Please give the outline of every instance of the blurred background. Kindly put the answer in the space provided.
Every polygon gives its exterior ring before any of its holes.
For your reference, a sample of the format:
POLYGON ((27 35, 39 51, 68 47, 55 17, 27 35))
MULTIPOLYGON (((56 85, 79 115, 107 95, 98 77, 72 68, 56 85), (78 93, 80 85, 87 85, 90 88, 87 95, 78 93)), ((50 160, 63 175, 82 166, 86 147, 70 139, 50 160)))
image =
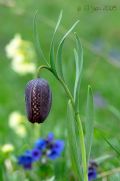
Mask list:
MULTIPOLYGON (((31 125, 27 120, 25 110, 24 93, 25 87, 27 82, 35 77, 35 73, 36 67, 44 63, 42 57, 38 56, 35 47, 33 35, 33 18, 36 10, 39 10, 38 15, 38 30, 41 44, 45 57, 49 58, 49 52, 52 35, 59 14, 61 9, 63 10, 63 19, 55 39, 55 49, 56 49, 61 38, 74 22, 79 19, 80 21, 74 31, 79 35, 84 49, 84 67, 82 76, 82 80, 80 96, 80 110, 83 123, 85 118, 87 87, 89 83, 92 87, 94 96, 95 110, 95 127, 94 138, 91 157, 93 159, 114 152, 104 139, 102 134, 108 138, 115 147, 120 148, 120 75, 120 1, 116 0, 108 0, 104 1, 92 0, 88 1, 78 0, 70 1, 58 0, 45 1, 34 0, 36 1, 28 0, 21 1, 19 0, 0 0, 0 146, 7 144, 11 144, 15 146, 15 153, 17 156, 17 149, 19 150, 25 144, 32 145, 35 140, 41 135, 45 136, 51 131, 59 138, 65 139, 67 118, 67 99, 63 90, 59 84, 52 75, 46 71, 42 71, 41 76, 47 79, 53 92, 53 96, 52 109, 47 119, 43 125, 31 125), (18 122, 16 127, 16 118, 18 122)), ((72 33, 66 41, 64 47, 63 53, 64 71, 65 78, 72 92, 73 89, 75 74, 75 70, 73 50, 75 43, 74 34, 72 33)), ((115 158, 110 161, 105 162, 101 167, 101 172, 105 169, 110 169, 120 165, 119 159, 115 158)))

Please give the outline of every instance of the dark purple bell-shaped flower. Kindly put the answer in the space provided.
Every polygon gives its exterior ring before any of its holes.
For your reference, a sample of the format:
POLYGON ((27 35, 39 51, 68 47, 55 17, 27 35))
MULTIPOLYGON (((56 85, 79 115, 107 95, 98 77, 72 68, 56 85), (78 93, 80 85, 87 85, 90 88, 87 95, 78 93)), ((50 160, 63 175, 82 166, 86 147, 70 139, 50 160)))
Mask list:
POLYGON ((43 79, 39 78, 29 81, 28 84, 26 86, 25 94, 26 108, 28 119, 29 121, 33 123, 37 122, 38 123, 42 123, 46 118, 47 117, 51 107, 52 97, 51 91, 47 81, 43 79))

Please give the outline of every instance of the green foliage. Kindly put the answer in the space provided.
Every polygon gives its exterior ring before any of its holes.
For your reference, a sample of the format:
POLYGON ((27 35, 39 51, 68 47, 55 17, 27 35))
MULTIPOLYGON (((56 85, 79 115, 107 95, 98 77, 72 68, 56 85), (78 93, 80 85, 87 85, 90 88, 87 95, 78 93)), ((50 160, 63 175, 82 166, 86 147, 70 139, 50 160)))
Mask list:
POLYGON ((63 72, 62 63, 63 65, 62 60, 62 51, 64 43, 64 42, 66 38, 73 30, 79 22, 80 21, 76 21, 73 25, 66 33, 61 40, 58 46, 57 52, 57 56, 58 70, 59 74, 62 79, 64 79, 63 72))
POLYGON ((75 34, 76 38, 77 51, 75 48, 74 51, 75 58, 76 68, 76 76, 74 88, 74 99, 76 108, 79 109, 79 105, 80 97, 79 98, 80 89, 81 77, 83 66, 83 51, 82 46, 80 42, 79 37, 78 38, 77 34, 75 34))
POLYGON ((38 22, 37 15, 38 17, 38 12, 37 10, 34 16, 33 23, 33 28, 34 42, 36 49, 37 55, 38 53, 38 58, 41 58, 42 57, 46 64, 49 65, 47 59, 46 59, 42 50, 39 36, 37 28, 38 22))
MULTIPOLYGON (((93 144, 93 148, 91 151, 91 158, 104 157, 104 154, 115 153, 119 156, 119 124, 120 90, 119 81, 120 73, 119 66, 119 61, 111 61, 108 54, 111 49, 119 47, 119 14, 117 10, 113 11, 89 11, 85 10, 86 2, 74 1, 66 2, 62 0, 54 1, 53 0, 49 3, 46 1, 41 1, 37 0, 34 2, 28 0, 24 1, 13 0, 7 1, 1 0, 0 5, 0 10, 1 14, 0 23, 1 56, 0 63, 1 72, 0 77, 0 120, 1 120, 0 124, 1 130, 0 134, 1 146, 6 143, 13 143, 15 147, 14 155, 17 155, 23 149, 27 142, 27 149, 32 144, 35 139, 32 126, 26 122, 26 126, 29 130, 26 138, 19 138, 9 126, 9 117, 10 113, 16 110, 20 110, 24 115, 24 99, 23 97, 25 84, 28 80, 32 79, 34 75, 21 76, 12 70, 10 64, 11 63, 6 56, 4 48, 16 33, 20 33, 23 38, 32 42, 33 35, 32 22, 33 16, 35 13, 34 20, 34 39, 39 62, 41 64, 43 60, 49 66, 49 59, 46 59, 44 55, 49 55, 50 34, 52 33, 55 26, 55 22, 54 20, 60 9, 64 9, 64 18, 62 26, 60 24, 59 35, 62 35, 66 30, 69 24, 71 24, 76 18, 80 20, 80 26, 78 26, 77 32, 81 39, 84 50, 84 69, 81 90, 79 98, 80 100, 80 108, 81 118, 84 124, 85 117, 84 112, 86 96, 86 89, 88 84, 91 84, 94 89, 93 94, 98 90, 108 102, 109 106, 107 108, 96 108, 95 125, 95 135, 93 144), (93 47, 94 42, 99 41, 101 38, 103 47, 100 51, 98 44, 93 47), (98 132, 97 130, 102 130, 110 144, 105 141, 98 132), (35 8, 40 10, 38 12, 34 13, 35 8), (116 151, 117 147, 118 154, 116 151)), ((62 91, 56 81, 44 71, 40 73, 48 79, 52 88, 54 94, 52 111, 48 119, 44 125, 42 125, 42 130, 40 133, 40 128, 35 129, 36 135, 45 134, 52 130, 54 131, 57 136, 64 137, 65 129, 64 123, 65 121, 66 100, 62 91)), ((57 61, 55 61, 60 77, 63 78, 59 65, 60 61, 65 68, 65 72, 68 77, 68 85, 72 91, 75 72, 74 73, 71 54, 72 54, 71 48, 71 44, 67 44, 64 54, 65 58, 62 62, 62 49, 61 47, 59 58, 56 57, 57 61)), ((105 170, 109 170, 120 166, 119 160, 113 157, 99 165, 98 172, 104 172, 105 170)), ((16 163, 11 163, 15 166, 13 172, 17 169, 20 173, 16 172, 14 177, 10 172, 9 176, 17 180, 21 179, 25 181, 24 171, 19 169, 16 163)), ((92 0, 89 4, 93 7, 101 5, 101 3, 92 0)), ((113 1, 107 2, 108 6, 113 3, 118 9, 118 2, 113 1)), ((76 58, 78 57, 77 52, 77 48, 74 50, 76 58)), ((118 176, 113 179, 115 180, 119 180, 119 173, 118 176)), ((54 41, 54 47, 57 47, 57 42, 54 41)), ((65 174, 71 174, 71 169, 70 171, 65 174)), ((3 172, 8 173, 7 169, 3 172)), ((64 41, 61 46, 62 48, 65 41, 64 41)), ((83 54, 79 53, 80 57, 83 54)))
POLYGON ((50 65, 54 72, 56 72, 55 62, 54 57, 55 59, 54 54, 54 38, 56 33, 61 21, 62 17, 62 11, 61 11, 56 25, 53 35, 51 43, 50 52, 50 65))
POLYGON ((76 128, 77 124, 76 126, 76 122, 74 122, 75 118, 75 117, 71 103, 71 102, 69 99, 68 106, 68 120, 67 124, 68 134, 69 146, 70 154, 72 162, 72 165, 74 170, 77 175, 77 178, 78 176, 79 180, 82 180, 82 171, 80 166, 81 164, 81 159, 80 150, 78 142, 78 138, 79 138, 77 134, 78 132, 78 131, 76 132, 77 129, 76 128))
POLYGON ((86 151, 87 163, 89 162, 91 149, 92 142, 93 138, 94 124, 94 112, 93 99, 92 90, 90 86, 88 86, 87 102, 86 115, 85 128, 86 130, 85 135, 86 151))

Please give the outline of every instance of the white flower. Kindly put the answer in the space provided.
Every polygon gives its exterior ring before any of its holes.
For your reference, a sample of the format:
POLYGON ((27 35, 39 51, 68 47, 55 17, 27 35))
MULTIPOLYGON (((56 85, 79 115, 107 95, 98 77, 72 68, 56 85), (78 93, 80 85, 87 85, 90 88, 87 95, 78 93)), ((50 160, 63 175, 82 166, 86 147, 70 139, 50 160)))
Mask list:
POLYGON ((22 42, 21 36, 18 34, 16 34, 14 38, 14 39, 11 40, 9 44, 5 47, 6 53, 8 58, 12 58, 16 57, 19 51, 19 48, 22 42))
POLYGON ((1 147, 1 151, 4 153, 8 153, 14 151, 14 146, 11 144, 6 144, 1 147))
POLYGON ((9 125, 14 131, 17 135, 21 137, 25 137, 27 133, 26 129, 24 125, 25 120, 26 120, 25 116, 24 116, 18 112, 16 111, 12 113, 11 113, 9 117, 9 125))
POLYGON ((12 62, 11 65, 12 65, 12 69, 16 72, 22 75, 24 75, 28 73, 35 73, 36 67, 35 63, 36 57, 35 51, 31 42, 23 40, 22 40, 20 35, 18 34, 16 35, 15 36, 13 40, 11 40, 11 42, 5 47, 6 53, 8 58, 11 58, 12 62))
POLYGON ((24 125, 19 125, 15 130, 16 134, 19 136, 24 138, 26 135, 27 134, 26 129, 24 125))
POLYGON ((9 125, 11 128, 15 128, 16 130, 16 126, 17 127, 23 122, 24 118, 25 117, 18 112, 16 111, 12 113, 11 113, 9 117, 9 125))
POLYGON ((12 65, 12 69, 16 72, 17 72, 22 75, 24 75, 28 73, 35 73, 36 67, 34 63, 27 63, 24 61, 20 61, 21 57, 17 57, 17 58, 13 60, 12 65))

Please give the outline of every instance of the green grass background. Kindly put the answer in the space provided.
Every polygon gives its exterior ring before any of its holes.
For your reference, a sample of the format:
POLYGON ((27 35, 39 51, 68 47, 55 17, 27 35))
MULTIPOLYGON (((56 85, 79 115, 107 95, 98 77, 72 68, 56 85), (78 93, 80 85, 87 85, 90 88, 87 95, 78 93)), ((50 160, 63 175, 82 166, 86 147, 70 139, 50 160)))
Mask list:
MULTIPOLYGON (((109 0, 103 1, 93 0, 87 1, 77 0, 73 1, 55 0, 48 1, 46 0, 42 1, 38 0, 33 1, 31 0, 25 0, 23 1, 17 0, 14 7, 9 7, 4 0, 0 2, 0 145, 9 142, 15 143, 16 142, 14 137, 10 131, 8 124, 8 118, 10 113, 16 110, 18 110, 25 115, 24 91, 26 83, 34 77, 32 75, 20 76, 11 69, 11 61, 6 56, 5 51, 5 47, 16 33, 20 33, 23 39, 28 40, 33 42, 33 17, 37 8, 39 11, 39 22, 38 26, 40 39, 44 52, 47 58, 49 54, 49 48, 52 35, 60 10, 63 9, 63 16, 62 23, 59 29, 55 44, 57 48, 59 39, 75 21, 79 19, 80 23, 75 30, 81 39, 84 50, 84 66, 80 96, 81 98, 80 105, 80 109, 82 120, 85 121, 85 113, 87 89, 88 84, 92 85, 93 92, 99 91, 109 103, 109 104, 114 106, 120 111, 120 67, 112 63, 110 59, 106 55, 107 50, 117 47, 120 51, 120 1, 115 0, 107 1, 109 0), (97 11, 93 12, 84 9, 86 5, 95 6, 115 5, 117 9, 113 11, 97 11), (97 54, 92 48, 92 43, 97 39, 103 39, 106 43, 105 50, 97 54)), ((41 127, 42 134, 45 135, 50 131, 54 132, 62 138, 65 134, 67 118, 67 99, 63 90, 55 78, 46 71, 44 71, 40 74, 49 81, 53 94, 53 98, 52 109, 48 118, 41 127)), ((114 152, 106 143, 100 134, 99 129, 103 131, 114 144, 119 147, 120 139, 120 119, 117 118, 106 109, 95 109, 95 130, 92 153, 92 158, 98 157, 107 153, 114 152)), ((74 83, 74 75, 75 73, 74 66, 73 47, 75 46, 74 35, 72 34, 65 43, 63 56, 64 56, 63 64, 64 66, 64 73, 71 91, 74 83)), ((116 158, 111 164, 119 167, 119 162, 116 158)), ((38 65, 42 64, 42 58, 38 57, 38 65)), ((31 128, 30 122, 26 125, 31 128)), ((109 168, 114 167, 109 164, 108 165, 109 168)), ((120 60, 118 60, 118 61, 120 65, 120 60)))

